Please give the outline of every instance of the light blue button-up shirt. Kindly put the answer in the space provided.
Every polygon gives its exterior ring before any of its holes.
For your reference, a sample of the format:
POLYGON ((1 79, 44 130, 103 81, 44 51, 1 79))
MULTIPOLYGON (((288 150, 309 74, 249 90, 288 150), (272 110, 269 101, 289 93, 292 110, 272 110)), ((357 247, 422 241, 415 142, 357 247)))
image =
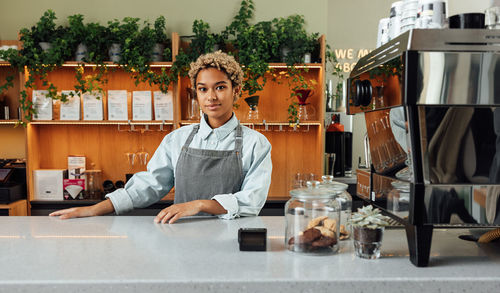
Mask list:
MULTIPOLYGON (((166 135, 152 157, 147 166, 147 171, 136 173, 127 183, 123 189, 119 189, 107 195, 114 207, 116 214, 123 214, 135 208, 146 207, 162 199, 174 186, 177 162, 182 148, 192 130, 195 125, 188 125, 180 128, 166 135)), ((244 179, 240 191, 232 194, 218 194, 212 197, 227 210, 227 214, 220 215, 221 218, 230 219, 240 216, 258 215, 266 200, 270 185, 272 169, 271 152, 271 145, 265 136, 256 131, 242 125, 243 137, 242 158, 244 179)), ((211 150, 234 150, 235 131, 238 121, 234 114, 232 118, 221 127, 212 130, 203 117, 200 121, 200 129, 191 142, 190 147, 211 150)), ((220 178, 221 185, 225 178, 220 178)))

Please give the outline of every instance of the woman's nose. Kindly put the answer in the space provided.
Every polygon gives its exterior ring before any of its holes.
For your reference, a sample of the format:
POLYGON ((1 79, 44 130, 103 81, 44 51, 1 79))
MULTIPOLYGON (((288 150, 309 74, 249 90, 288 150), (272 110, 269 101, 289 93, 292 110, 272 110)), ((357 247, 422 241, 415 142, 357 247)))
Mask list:
POLYGON ((216 100, 217 98, 216 94, 214 90, 209 89, 207 95, 209 100, 216 100))

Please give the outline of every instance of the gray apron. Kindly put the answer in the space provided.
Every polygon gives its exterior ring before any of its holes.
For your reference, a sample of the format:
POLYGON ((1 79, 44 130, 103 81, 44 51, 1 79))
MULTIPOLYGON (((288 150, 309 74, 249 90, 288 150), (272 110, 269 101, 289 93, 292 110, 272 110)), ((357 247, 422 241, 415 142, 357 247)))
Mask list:
MULTIPOLYGON (((242 148, 242 127, 238 124, 235 133, 235 146, 234 150, 210 150, 191 148, 189 146, 194 136, 199 131, 199 123, 193 129, 182 148, 176 167, 175 184, 175 193, 174 204, 181 203, 202 199, 210 199, 215 195, 239 192, 244 178, 243 173, 241 154, 242 148)), ((200 213, 197 215, 208 215, 205 213, 200 213)))

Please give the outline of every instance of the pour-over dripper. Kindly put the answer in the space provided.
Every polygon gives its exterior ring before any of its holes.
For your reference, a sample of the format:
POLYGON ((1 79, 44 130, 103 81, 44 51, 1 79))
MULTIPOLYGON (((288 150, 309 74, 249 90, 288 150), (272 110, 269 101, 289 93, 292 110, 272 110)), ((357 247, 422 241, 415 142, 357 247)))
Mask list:
POLYGON ((299 105, 307 105, 306 100, 307 102, 308 97, 314 95, 314 91, 313 91, 309 89, 297 89, 299 90, 295 90, 295 92, 299 101, 299 105))
POLYGON ((259 96, 251 96, 244 99, 246 103, 247 103, 249 107, 249 111, 247 114, 247 120, 251 121, 255 121, 259 120, 258 104, 259 100, 259 96))

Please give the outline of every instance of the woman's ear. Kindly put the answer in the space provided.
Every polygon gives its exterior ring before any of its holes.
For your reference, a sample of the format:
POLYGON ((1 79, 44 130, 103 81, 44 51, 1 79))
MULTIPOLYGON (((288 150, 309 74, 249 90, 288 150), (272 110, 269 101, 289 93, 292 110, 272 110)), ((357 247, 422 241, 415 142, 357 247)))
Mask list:
POLYGON ((234 102, 236 102, 239 98, 241 94, 241 86, 238 86, 233 88, 233 92, 234 102))

